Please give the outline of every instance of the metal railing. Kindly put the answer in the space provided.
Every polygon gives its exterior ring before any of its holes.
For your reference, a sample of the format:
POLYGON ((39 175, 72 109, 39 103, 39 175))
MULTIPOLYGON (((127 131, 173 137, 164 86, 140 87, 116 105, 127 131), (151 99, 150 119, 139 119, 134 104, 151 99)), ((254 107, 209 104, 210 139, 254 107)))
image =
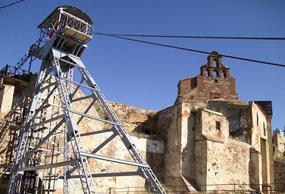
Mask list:
POLYGON ((19 68, 17 68, 14 66, 8 65, 8 64, 4 66, 0 71, 0 75, 2 75, 3 77, 3 75, 11 77, 25 81, 30 81, 31 79, 32 73, 29 71, 24 70, 19 68))
POLYGON ((79 32, 92 38, 93 34, 93 32, 92 25, 81 19, 75 16, 64 11, 61 11, 60 16, 60 26, 61 28, 68 27, 73 29, 79 32))

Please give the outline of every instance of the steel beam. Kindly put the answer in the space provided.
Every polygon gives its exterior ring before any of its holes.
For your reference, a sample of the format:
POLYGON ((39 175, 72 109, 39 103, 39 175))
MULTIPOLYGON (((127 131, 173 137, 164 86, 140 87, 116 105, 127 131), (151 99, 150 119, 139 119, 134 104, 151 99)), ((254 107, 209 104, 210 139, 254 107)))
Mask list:
MULTIPOLYGON (((82 86, 78 85, 77 86, 73 92, 70 96, 71 101, 72 100, 76 93, 80 88, 82 86)), ((78 83, 82 84, 84 80, 82 76, 81 78, 81 81, 78 83)))
POLYGON ((48 101, 48 100, 56 89, 56 87, 54 87, 48 94, 45 99, 42 103, 40 107, 35 110, 35 113, 30 120, 31 121, 35 118, 38 113, 45 107, 45 105, 48 101))
MULTIPOLYGON (((128 172, 113 172, 107 173, 109 172, 105 173, 94 173, 90 174, 93 176, 91 177, 98 178, 111 177, 126 176, 139 176, 137 175, 141 176, 141 173, 138 171, 130 171, 128 172)), ((80 178, 79 175, 73 175, 68 178, 72 179, 75 178, 80 178)))
POLYGON ((91 95, 89 95, 81 97, 74 99, 70 100, 73 102, 84 100, 90 98, 94 97, 93 96, 93 94, 91 95))
POLYGON ((88 86, 84 84, 78 83, 78 82, 66 79, 67 78, 60 77, 60 79, 74 84, 80 86, 94 91, 98 91, 99 93, 99 90, 93 87, 88 86))
POLYGON ((54 117, 50 119, 43 121, 39 123, 34 123, 36 124, 31 125, 31 129, 32 128, 48 123, 49 123, 62 118, 64 117, 64 115, 60 115, 55 117, 54 117))
POLYGON ((94 131, 83 133, 80 134, 80 137, 88 136, 93 135, 104 133, 113 132, 113 131, 112 127, 111 129, 107 129, 96 131, 94 131))
POLYGON ((145 168, 149 168, 149 166, 145 164, 133 162, 132 161, 128 161, 119 159, 112 158, 99 155, 83 152, 80 152, 82 156, 85 156, 90 158, 94 158, 99 160, 103 160, 105 161, 117 163, 133 166, 141 167, 145 168))
POLYGON ((51 87, 56 85, 56 82, 52 82, 54 83, 51 83, 48 85, 41 88, 40 87, 40 91, 38 92, 42 92, 47 89, 51 87))
POLYGON ((31 166, 23 167, 18 169, 18 172, 25 171, 31 171, 38 170, 47 169, 61 167, 61 166, 74 165, 76 164, 76 161, 74 160, 69 160, 71 161, 66 161, 55 163, 43 165, 35 166, 31 166))
POLYGON ((81 68, 84 68, 82 67, 77 64, 66 60, 61 58, 56 58, 59 60, 68 64, 81 68))
POLYGON ((100 150, 113 139, 118 135, 114 133, 110 136, 99 145, 91 152, 94 154, 96 153, 100 150))
POLYGON ((122 126, 121 124, 114 122, 99 118, 99 117, 92 116, 87 114, 81 113, 81 112, 70 109, 67 110, 70 112, 76 114, 92 119, 103 122, 108 123, 113 125, 122 126))
POLYGON ((36 150, 40 148, 55 132, 64 122, 64 119, 62 119, 55 127, 55 128, 50 131, 49 134, 46 135, 34 148, 34 149, 29 151, 24 157, 22 161, 25 161, 23 160, 27 159, 32 156, 32 154, 36 152, 36 150))
MULTIPOLYGON (((96 101, 96 99, 92 99, 94 100, 91 102, 83 113, 83 114, 87 114, 88 112, 92 107, 96 101)), ((77 124, 78 126, 80 122, 81 122, 84 117, 84 115, 81 115, 77 122, 77 124)))

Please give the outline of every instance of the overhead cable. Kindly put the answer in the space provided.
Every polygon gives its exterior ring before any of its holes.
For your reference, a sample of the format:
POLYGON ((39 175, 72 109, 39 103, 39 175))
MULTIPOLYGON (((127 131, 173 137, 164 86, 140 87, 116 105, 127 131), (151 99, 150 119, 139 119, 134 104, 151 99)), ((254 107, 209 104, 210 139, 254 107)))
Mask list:
POLYGON ((0 6, 0 9, 2 9, 15 5, 24 1, 26 0, 20 0, 6 5, 0 6))
MULTIPOLYGON (((159 43, 136 39, 119 36, 110 34, 96 32, 95 34, 99 35, 112 37, 116 38, 130 41, 135 42, 137 42, 145 44, 153 45, 157 46, 164 47, 181 50, 198 53, 203 54, 207 54, 207 55, 211 54, 211 52, 194 49, 183 47, 176 46, 172 45, 159 43)), ((271 62, 260 60, 253 59, 242 57, 235 56, 223 54, 220 54, 222 57, 239 60, 246 61, 263 64, 279 67, 285 67, 285 64, 283 64, 271 62)))
MULTIPOLYGON (((103 34, 110 35, 124 37, 133 37, 152 38, 167 38, 186 39, 214 39, 233 40, 275 40, 273 41, 281 40, 285 40, 285 37, 262 37, 244 36, 204 36, 186 35, 166 35, 148 34, 130 34, 112 33, 105 33, 103 34)), ((94 32, 99 34, 101 33, 99 32, 94 32)))

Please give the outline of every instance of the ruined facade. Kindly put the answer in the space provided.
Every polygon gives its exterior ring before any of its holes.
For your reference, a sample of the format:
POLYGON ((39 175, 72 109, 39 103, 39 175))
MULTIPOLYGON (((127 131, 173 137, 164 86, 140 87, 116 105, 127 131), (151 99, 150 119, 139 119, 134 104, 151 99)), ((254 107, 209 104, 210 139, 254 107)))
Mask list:
POLYGON ((274 160, 281 160, 285 159, 285 136, 278 132, 276 132, 275 134, 274 132, 273 138, 273 142, 274 156, 274 160))
POLYGON ((285 191, 285 136, 280 133, 281 132, 275 132, 273 136, 273 150, 274 156, 273 154, 274 164, 274 176, 276 184, 276 188, 281 191, 285 191))
MULTIPOLYGON (((235 84, 235 80, 230 74, 229 68, 222 64, 221 56, 217 52, 213 52, 208 58, 207 63, 201 67, 199 76, 182 80, 178 84, 178 93, 175 104, 159 112, 155 112, 117 103, 111 102, 111 106, 115 111, 134 141, 139 151, 150 165, 167 190, 176 193, 180 191, 207 191, 216 190, 220 191, 227 190, 265 190, 272 186, 274 179, 271 120, 272 116, 272 107, 270 101, 257 101, 243 102, 239 100, 235 84)), ((12 142, 11 138, 18 129, 15 117, 7 123, 4 118, 17 113, 12 109, 31 94, 33 81, 26 86, 19 87, 5 81, 0 93, 2 121, 2 138, 0 156, 2 168, 6 167, 11 160, 12 142)), ((145 181, 142 177, 127 175, 129 176, 121 176, 95 179, 98 190, 103 193, 142 191, 145 186, 145 181)), ((89 163, 91 169, 106 173, 110 171, 131 171, 132 169, 128 166, 93 161, 89 163)), ((108 147, 99 152, 107 156, 128 159, 119 140, 114 139, 108 147)), ((80 126, 80 130, 83 134, 89 130, 99 128, 101 124, 87 119, 80 126)), ((84 143, 89 145, 90 149, 98 142, 104 141, 109 134, 91 139, 83 139, 84 143)), ((72 191, 78 194, 79 181, 71 180, 72 191)), ((96 116, 100 112, 95 103, 88 113, 96 116)), ((58 180, 55 184, 55 189, 59 190, 62 186, 62 181, 58 180)), ((82 107, 85 103, 77 103, 78 108, 82 107)), ((5 182, 3 178, 1 187, 5 188, 5 182)), ((80 91, 76 94, 80 96, 82 92, 80 91)), ((60 169, 56 173, 63 173, 60 169)))
POLYGON ((178 83, 178 96, 174 105, 162 111, 158 112, 158 129, 167 141, 165 147, 165 165, 166 167, 164 176, 166 184, 194 186, 197 190, 233 190, 236 185, 245 189, 261 189, 262 186, 274 182, 272 154, 271 102, 261 101, 252 101, 248 103, 242 102, 238 99, 234 78, 231 77, 229 69, 222 64, 221 57, 217 52, 213 52, 208 58, 208 63, 201 67, 200 75, 182 80, 178 83))

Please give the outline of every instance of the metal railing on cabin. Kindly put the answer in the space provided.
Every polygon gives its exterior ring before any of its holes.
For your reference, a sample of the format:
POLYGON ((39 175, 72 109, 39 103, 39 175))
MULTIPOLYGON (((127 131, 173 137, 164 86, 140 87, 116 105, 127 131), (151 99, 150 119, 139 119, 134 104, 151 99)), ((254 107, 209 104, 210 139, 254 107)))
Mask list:
POLYGON ((60 13, 60 26, 61 28, 68 27, 73 29, 79 32, 92 38, 93 34, 93 30, 92 25, 81 19, 62 10, 60 13))

